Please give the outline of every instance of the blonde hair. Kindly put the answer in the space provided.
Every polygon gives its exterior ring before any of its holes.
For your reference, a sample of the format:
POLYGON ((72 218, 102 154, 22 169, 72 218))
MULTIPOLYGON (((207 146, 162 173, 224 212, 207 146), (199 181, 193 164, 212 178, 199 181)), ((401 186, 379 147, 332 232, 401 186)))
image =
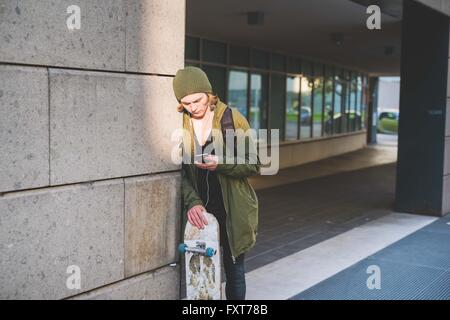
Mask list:
MULTIPOLYGON (((207 105, 208 103, 211 111, 212 111, 215 109, 216 105, 218 102, 218 98, 217 94, 212 93, 204 92, 208 96, 207 105)), ((182 112, 183 112, 185 108, 184 107, 182 103, 180 103, 177 107, 177 111, 181 113, 182 112)))

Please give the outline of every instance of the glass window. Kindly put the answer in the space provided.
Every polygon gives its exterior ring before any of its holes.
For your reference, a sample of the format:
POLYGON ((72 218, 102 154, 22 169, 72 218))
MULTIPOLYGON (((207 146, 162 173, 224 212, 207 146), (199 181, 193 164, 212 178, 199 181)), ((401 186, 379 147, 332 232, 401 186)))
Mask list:
POLYGON ((230 63, 231 65, 248 67, 249 65, 249 55, 250 53, 249 48, 241 46, 235 46, 231 45, 230 48, 230 63))
POLYGON ((312 62, 304 60, 302 60, 302 74, 305 76, 313 76, 312 67, 312 62))
POLYGON ((187 59, 196 60, 200 60, 200 51, 199 46, 200 40, 197 38, 187 36, 185 39, 185 58, 187 59))
POLYGON ((344 98, 342 101, 343 105, 342 114, 342 121, 343 119, 342 128, 342 132, 348 132, 349 130, 349 110, 350 102, 349 104, 350 98, 350 89, 349 72, 345 70, 343 70, 342 77, 342 94, 344 98))
POLYGON ((323 106, 324 100, 323 93, 324 87, 323 66, 320 64, 315 64, 314 67, 314 71, 315 77, 314 75, 313 104, 313 137, 318 137, 322 136, 322 128, 323 106))
POLYGON ((284 76, 276 74, 272 74, 271 77, 270 114, 270 119, 269 121, 270 125, 270 129, 279 129, 280 139, 284 141, 284 121, 285 99, 285 87, 286 81, 284 76))
POLYGON ((286 70, 290 73, 299 74, 301 73, 301 67, 300 60, 297 58, 293 57, 289 57, 288 60, 288 70, 286 70))
POLYGON ((300 139, 305 139, 311 137, 311 132, 312 110, 312 97, 313 77, 301 77, 301 98, 300 133, 300 139))
POLYGON ((333 107, 334 109, 333 100, 333 71, 332 67, 326 67, 325 71, 324 90, 325 107, 324 116, 324 126, 325 124, 324 133, 325 135, 329 135, 333 134, 333 107))
POLYGON ((362 119, 361 124, 361 128, 365 128, 366 110, 367 112, 368 102, 368 95, 367 97, 368 89, 368 78, 367 76, 363 76, 362 81, 362 104, 361 117, 362 119))
POLYGON ((226 96, 226 68, 222 67, 203 65, 202 69, 207 75, 211 83, 212 88, 214 93, 218 95, 220 99, 224 100, 226 96))
POLYGON ((272 70, 280 71, 285 72, 286 68, 285 69, 286 61, 285 56, 282 55, 277 53, 272 53, 272 70))
POLYGON ((356 100, 357 100, 356 105, 356 130, 361 130, 362 116, 362 107, 363 109, 362 102, 362 79, 361 75, 358 75, 357 78, 357 87, 356 91, 357 95, 356 100))
POLYGON ((285 140, 297 140, 298 138, 299 107, 300 81, 299 77, 288 76, 286 79, 286 101, 285 124, 285 140))
POLYGON ((350 78, 350 95, 349 114, 349 118, 350 122, 349 131, 355 131, 356 129, 356 106, 357 88, 356 75, 355 73, 351 73, 350 78))
POLYGON ((249 123, 251 128, 256 129, 267 129, 267 125, 268 85, 268 76, 265 74, 260 74, 255 73, 251 74, 250 95, 250 106, 249 123))
POLYGON ((221 42, 207 40, 203 40, 202 44, 203 46, 202 50, 203 56, 203 60, 209 62, 221 63, 225 64, 226 62, 226 44, 221 42))
POLYGON ((214 92, 229 105, 238 109, 249 121, 250 126, 255 129, 280 129, 280 140, 294 140, 325 136, 365 129, 368 104, 368 75, 333 66, 306 60, 276 52, 250 48, 244 45, 233 45, 222 42, 198 38, 194 36, 185 36, 185 66, 196 66, 203 69, 208 76, 214 92), (269 77, 269 70, 273 71, 269 77))
POLYGON ((334 101, 334 120, 333 118, 334 126, 334 133, 342 133, 346 131, 346 123, 347 125, 346 116, 346 106, 347 102, 346 87, 346 82, 341 69, 335 70, 335 78, 334 101))
POLYGON ((228 86, 228 99, 227 99, 229 106, 236 107, 244 117, 248 118, 247 109, 247 93, 248 85, 247 87, 248 79, 248 73, 245 71, 234 70, 230 70, 228 86))
POLYGON ((269 69, 270 67, 270 54, 267 52, 259 50, 252 50, 252 63, 253 67, 258 68, 265 69, 269 69))

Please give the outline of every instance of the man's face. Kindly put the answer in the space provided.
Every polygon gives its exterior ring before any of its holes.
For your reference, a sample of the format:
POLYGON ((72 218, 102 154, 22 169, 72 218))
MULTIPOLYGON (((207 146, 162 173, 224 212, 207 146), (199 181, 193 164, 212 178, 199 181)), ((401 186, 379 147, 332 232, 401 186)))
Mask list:
POLYGON ((208 101, 208 97, 206 93, 195 93, 188 95, 184 96, 181 100, 181 102, 185 109, 190 112, 193 118, 200 119, 204 116, 208 107, 207 103, 208 101))

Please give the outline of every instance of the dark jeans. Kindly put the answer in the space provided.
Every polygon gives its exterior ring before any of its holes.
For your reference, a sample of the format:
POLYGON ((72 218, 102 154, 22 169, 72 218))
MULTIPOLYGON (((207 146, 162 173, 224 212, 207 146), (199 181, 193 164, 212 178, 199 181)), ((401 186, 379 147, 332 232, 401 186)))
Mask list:
POLYGON ((245 300, 246 289, 245 274, 245 254, 241 254, 239 257, 235 257, 235 263, 233 263, 232 257, 229 245, 228 237, 226 231, 225 217, 225 213, 221 212, 224 214, 215 214, 219 222, 220 228, 220 232, 221 244, 223 251, 223 262, 225 273, 226 278, 225 291, 227 300, 245 300))

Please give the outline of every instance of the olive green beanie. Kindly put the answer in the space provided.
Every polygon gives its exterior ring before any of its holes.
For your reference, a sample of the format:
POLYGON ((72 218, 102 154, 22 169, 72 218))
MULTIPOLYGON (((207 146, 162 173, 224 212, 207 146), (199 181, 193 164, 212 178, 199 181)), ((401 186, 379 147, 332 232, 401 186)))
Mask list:
POLYGON ((174 93, 178 101, 181 102, 181 99, 185 96, 194 93, 204 92, 213 93, 211 84, 205 72, 201 69, 197 67, 192 66, 188 66, 183 69, 179 69, 176 74, 173 80, 173 87, 174 93))

